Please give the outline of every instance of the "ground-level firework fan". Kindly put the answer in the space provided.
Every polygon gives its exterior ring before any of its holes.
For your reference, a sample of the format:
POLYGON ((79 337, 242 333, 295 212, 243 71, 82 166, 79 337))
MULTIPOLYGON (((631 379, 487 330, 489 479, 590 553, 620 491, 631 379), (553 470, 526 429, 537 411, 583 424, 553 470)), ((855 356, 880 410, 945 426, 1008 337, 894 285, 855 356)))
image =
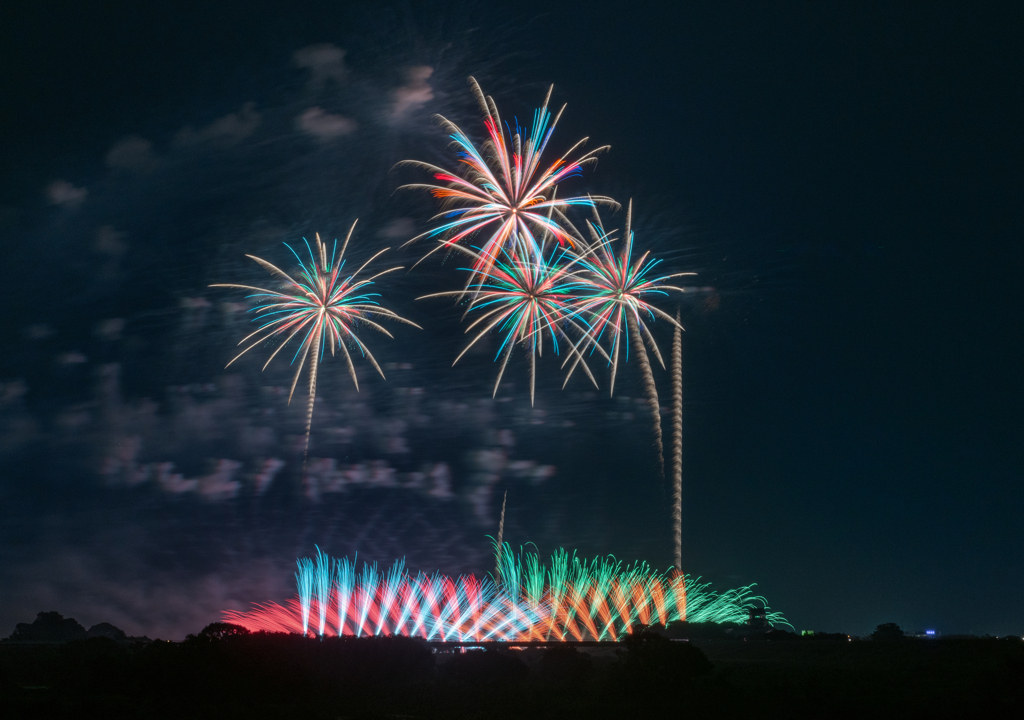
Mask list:
MULTIPOLYGON (((379 571, 376 564, 365 563, 358 573, 355 560, 333 559, 319 551, 313 559, 298 559, 297 596, 284 605, 267 602, 247 612, 225 611, 225 620, 255 630, 321 635, 401 635, 448 641, 485 640, 551 641, 616 640, 636 625, 666 624, 676 621, 703 622, 744 622, 750 608, 768 608, 763 598, 753 594, 752 585, 718 593, 697 578, 656 572, 643 562, 625 566, 611 556, 585 561, 560 549, 553 554, 549 565, 542 564, 535 553, 514 553, 506 543, 500 548, 497 580, 466 575, 455 578, 439 574, 409 573, 400 559, 386 572, 379 571)), ((786 623, 780 612, 766 612, 769 623, 786 623)))

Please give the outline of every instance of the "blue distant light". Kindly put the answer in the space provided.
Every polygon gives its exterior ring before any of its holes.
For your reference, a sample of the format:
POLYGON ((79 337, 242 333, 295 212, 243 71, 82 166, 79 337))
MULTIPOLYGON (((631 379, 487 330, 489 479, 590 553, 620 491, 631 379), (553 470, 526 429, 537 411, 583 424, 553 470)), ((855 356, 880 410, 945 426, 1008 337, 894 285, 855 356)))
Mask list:
POLYGON ((929 636, 934 636, 936 633, 936 631, 934 630, 926 630, 925 634, 929 636))

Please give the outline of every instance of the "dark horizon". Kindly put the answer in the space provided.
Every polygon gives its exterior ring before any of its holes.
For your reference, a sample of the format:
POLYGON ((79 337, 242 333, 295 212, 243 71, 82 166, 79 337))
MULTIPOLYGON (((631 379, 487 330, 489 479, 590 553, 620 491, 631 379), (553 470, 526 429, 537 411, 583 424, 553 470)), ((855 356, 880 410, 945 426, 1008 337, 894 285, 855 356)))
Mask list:
MULTIPOLYGON (((634 200, 637 244, 714 291, 660 304, 668 312, 680 304, 684 323, 684 569, 724 589, 750 583, 800 629, 866 634, 885 621, 952 634, 1024 635, 1019 611, 1024 553, 1018 517, 1024 504, 1024 348, 1022 166, 1024 10, 1017 4, 867 3, 856 7, 703 3, 648 11, 598 2, 502 11, 472 2, 435 6, 401 1, 370 10, 342 2, 290 10, 259 2, 186 11, 119 4, 5 8, 0 15, 5 110, 0 115, 0 221, 8 297, 0 382, 0 635, 50 609, 89 625, 107 621, 133 634, 179 638, 219 618, 218 611, 290 595, 294 560, 319 545, 330 553, 447 572, 486 572, 503 491, 510 493, 505 538, 515 546, 535 541, 543 557, 558 546, 666 567, 673 561, 668 489, 658 478, 639 376, 631 360, 609 400, 607 370, 595 363, 600 391, 575 376, 563 392, 558 359, 544 355, 531 410, 524 357, 514 359, 493 402, 496 345, 450 365, 467 340, 459 307, 415 296, 459 287, 458 263, 430 260, 381 284, 386 304, 425 327, 371 339, 388 381, 362 362, 358 395, 339 360, 325 361, 310 451, 321 482, 316 494, 301 482, 302 402, 286 406, 287 359, 259 372, 267 352, 224 370, 248 323, 242 293, 209 288, 210 283, 266 281, 247 253, 281 261, 303 236, 341 237, 357 216, 354 261, 390 245, 382 264, 413 265, 426 247, 397 248, 430 225, 431 199, 395 189, 423 178, 398 160, 453 161, 433 114, 449 116, 478 140, 484 127, 465 78, 475 76, 509 120, 525 125, 553 82, 553 107, 568 106, 552 140, 552 158, 583 136, 612 149, 565 188, 634 200), (343 493, 327 491, 331 460, 366 479, 343 493)), ((669 406, 669 373, 656 370, 661 405, 669 406)), ((654 334, 667 355, 672 333, 659 323, 654 334)))

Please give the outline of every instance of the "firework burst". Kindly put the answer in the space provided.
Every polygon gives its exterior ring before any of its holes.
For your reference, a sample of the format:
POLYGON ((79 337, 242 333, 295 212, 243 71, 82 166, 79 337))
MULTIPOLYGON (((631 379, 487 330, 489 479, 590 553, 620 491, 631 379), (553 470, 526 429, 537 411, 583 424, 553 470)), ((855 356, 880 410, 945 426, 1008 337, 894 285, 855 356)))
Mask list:
POLYGON ((259 303, 251 309, 260 327, 238 343, 249 345, 229 362, 228 367, 249 351, 268 340, 282 340, 264 364, 263 370, 292 339, 300 340, 291 363, 298 363, 288 398, 290 403, 303 368, 309 363, 309 392, 306 429, 306 446, 307 452, 320 361, 328 347, 333 357, 339 351, 345 359, 352 380, 358 392, 358 384, 350 348, 359 351, 384 378, 384 374, 371 352, 355 332, 357 326, 364 325, 387 336, 393 337, 377 320, 392 320, 420 328, 416 324, 379 305, 375 299, 379 294, 366 291, 378 278, 401 267, 394 267, 363 279, 357 279, 361 272, 389 248, 378 252, 352 274, 344 273, 344 256, 356 224, 354 221, 339 252, 336 241, 330 251, 317 233, 314 250, 306 240, 309 257, 308 263, 286 244, 300 264, 297 279, 265 260, 251 255, 246 255, 286 283, 281 291, 236 284, 217 284, 210 287, 235 288, 256 291, 250 298, 259 298, 259 303))
POLYGON ((633 343, 642 359, 646 358, 645 343, 664 368, 664 363, 659 349, 647 324, 660 317, 674 327, 682 328, 676 320, 649 302, 650 296, 667 296, 669 291, 688 292, 687 288, 666 284, 670 279, 697 275, 693 271, 659 275, 655 271, 661 261, 650 257, 648 251, 633 262, 634 237, 631 227, 632 202, 627 212, 624 235, 617 253, 613 250, 614 234, 605 231, 599 216, 586 224, 594 242, 576 257, 577 270, 571 276, 578 282, 575 315, 587 320, 587 332, 579 345, 595 345, 606 338, 610 346, 611 382, 610 393, 614 395, 614 387, 624 335, 635 331, 644 341, 633 343))
POLYGON ((593 206, 596 201, 618 206, 612 199, 603 197, 556 197, 556 186, 565 179, 580 174, 585 165, 596 162, 596 155, 609 146, 598 148, 573 159, 569 158, 589 140, 585 137, 558 159, 544 166, 541 159, 565 106, 553 118, 548 109, 551 93, 550 88, 543 105, 534 112, 533 123, 528 133, 516 123, 515 131, 502 121, 492 97, 484 95, 475 79, 469 78, 472 88, 484 112, 488 138, 481 151, 458 126, 443 117, 439 118, 456 148, 462 167, 460 173, 417 161, 405 162, 430 171, 437 182, 406 185, 402 187, 426 189, 450 207, 432 219, 445 221, 435 228, 409 242, 426 237, 440 240, 440 245, 429 253, 454 245, 478 233, 491 233, 482 244, 473 268, 475 273, 486 275, 505 249, 516 255, 524 253, 539 257, 546 237, 554 237, 562 245, 574 246, 581 238, 573 237, 571 224, 562 221, 564 211, 571 206, 593 206))
MULTIPOLYGON (((543 353, 545 338, 557 354, 561 340, 596 387, 597 383, 580 352, 566 333, 569 328, 582 338, 588 330, 574 316, 575 290, 580 285, 571 272, 576 261, 555 245, 549 251, 542 248, 539 256, 515 254, 507 248, 501 248, 485 275, 469 268, 476 279, 463 291, 433 293, 422 298, 470 295, 467 312, 482 312, 468 327, 466 333, 478 330, 476 335, 455 359, 454 365, 475 345, 493 329, 504 335, 494 360, 501 362, 492 395, 496 394, 513 350, 517 344, 523 346, 527 353, 530 367, 530 397, 532 406, 535 395, 536 361, 543 353)), ((482 252, 456 246, 459 250, 473 259, 477 268, 485 259, 482 252)))

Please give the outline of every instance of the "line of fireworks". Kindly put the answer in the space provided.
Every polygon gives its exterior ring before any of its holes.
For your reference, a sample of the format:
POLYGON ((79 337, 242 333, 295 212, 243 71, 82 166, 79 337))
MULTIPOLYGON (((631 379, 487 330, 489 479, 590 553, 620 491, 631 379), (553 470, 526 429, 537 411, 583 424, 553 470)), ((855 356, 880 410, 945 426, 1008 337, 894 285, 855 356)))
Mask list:
POLYGON ((379 571, 376 563, 365 563, 358 573, 356 561, 347 558, 335 560, 319 552, 315 558, 299 560, 296 575, 298 595, 283 605, 275 603, 257 604, 248 612, 225 611, 224 620, 258 631, 297 633, 305 635, 336 636, 404 635, 432 640, 514 640, 522 637, 543 620, 542 609, 515 602, 489 578, 479 579, 472 575, 452 577, 441 574, 409 573, 400 559, 385 572, 379 571))
MULTIPOLYGON (((318 550, 315 558, 298 560, 297 596, 283 605, 275 603, 258 604, 248 611, 225 611, 224 620, 255 630, 325 636, 406 635, 432 640, 576 641, 587 640, 616 640, 635 626, 678 622, 745 622, 751 608, 768 608, 763 598, 753 594, 753 585, 718 593, 708 583, 676 573, 659 573, 643 562, 626 565, 610 556, 585 560, 559 549, 545 566, 534 553, 514 553, 506 542, 499 550, 497 579, 408 572, 400 559, 385 572, 366 562, 358 573, 355 559, 333 559, 318 550)), ((780 612, 767 612, 768 622, 786 624, 780 612)))
POLYGON ((498 561, 498 582, 514 602, 545 609, 546 615, 543 627, 533 628, 528 639, 547 640, 615 640, 636 625, 667 625, 673 622, 746 623, 751 609, 764 609, 769 624, 788 624, 781 613, 768 610, 767 600, 753 592, 754 584, 720 592, 713 590, 709 583, 674 570, 659 572, 645 562, 625 564, 610 555, 587 560, 560 548, 553 552, 547 564, 541 563, 538 553, 521 550, 516 554, 506 542, 495 548, 498 561))
POLYGON ((420 328, 416 324, 379 305, 376 299, 380 294, 365 292, 376 279, 401 267, 392 267, 365 279, 358 279, 359 274, 389 248, 378 252, 351 274, 343 274, 345 253, 357 222, 352 224, 339 253, 336 240, 330 252, 317 233, 314 250, 304 238, 309 255, 308 263, 286 243, 299 264, 298 280, 267 261, 252 255, 246 255, 286 282, 281 291, 237 284, 216 284, 211 286, 256 291, 248 298, 258 298, 260 302, 250 310, 256 314, 254 321, 262 324, 238 343, 252 342, 229 362, 229 366, 249 351, 268 340, 282 340, 264 364, 263 370, 292 339, 299 338, 299 344, 291 363, 298 362, 288 399, 289 405, 303 369, 309 359, 309 388, 306 429, 306 446, 308 450, 319 365, 328 346, 332 355, 339 350, 346 361, 351 378, 358 391, 358 382, 349 346, 366 358, 383 378, 384 374, 371 352, 355 332, 357 325, 365 325, 389 337, 394 337, 375 320, 393 320, 420 328))

